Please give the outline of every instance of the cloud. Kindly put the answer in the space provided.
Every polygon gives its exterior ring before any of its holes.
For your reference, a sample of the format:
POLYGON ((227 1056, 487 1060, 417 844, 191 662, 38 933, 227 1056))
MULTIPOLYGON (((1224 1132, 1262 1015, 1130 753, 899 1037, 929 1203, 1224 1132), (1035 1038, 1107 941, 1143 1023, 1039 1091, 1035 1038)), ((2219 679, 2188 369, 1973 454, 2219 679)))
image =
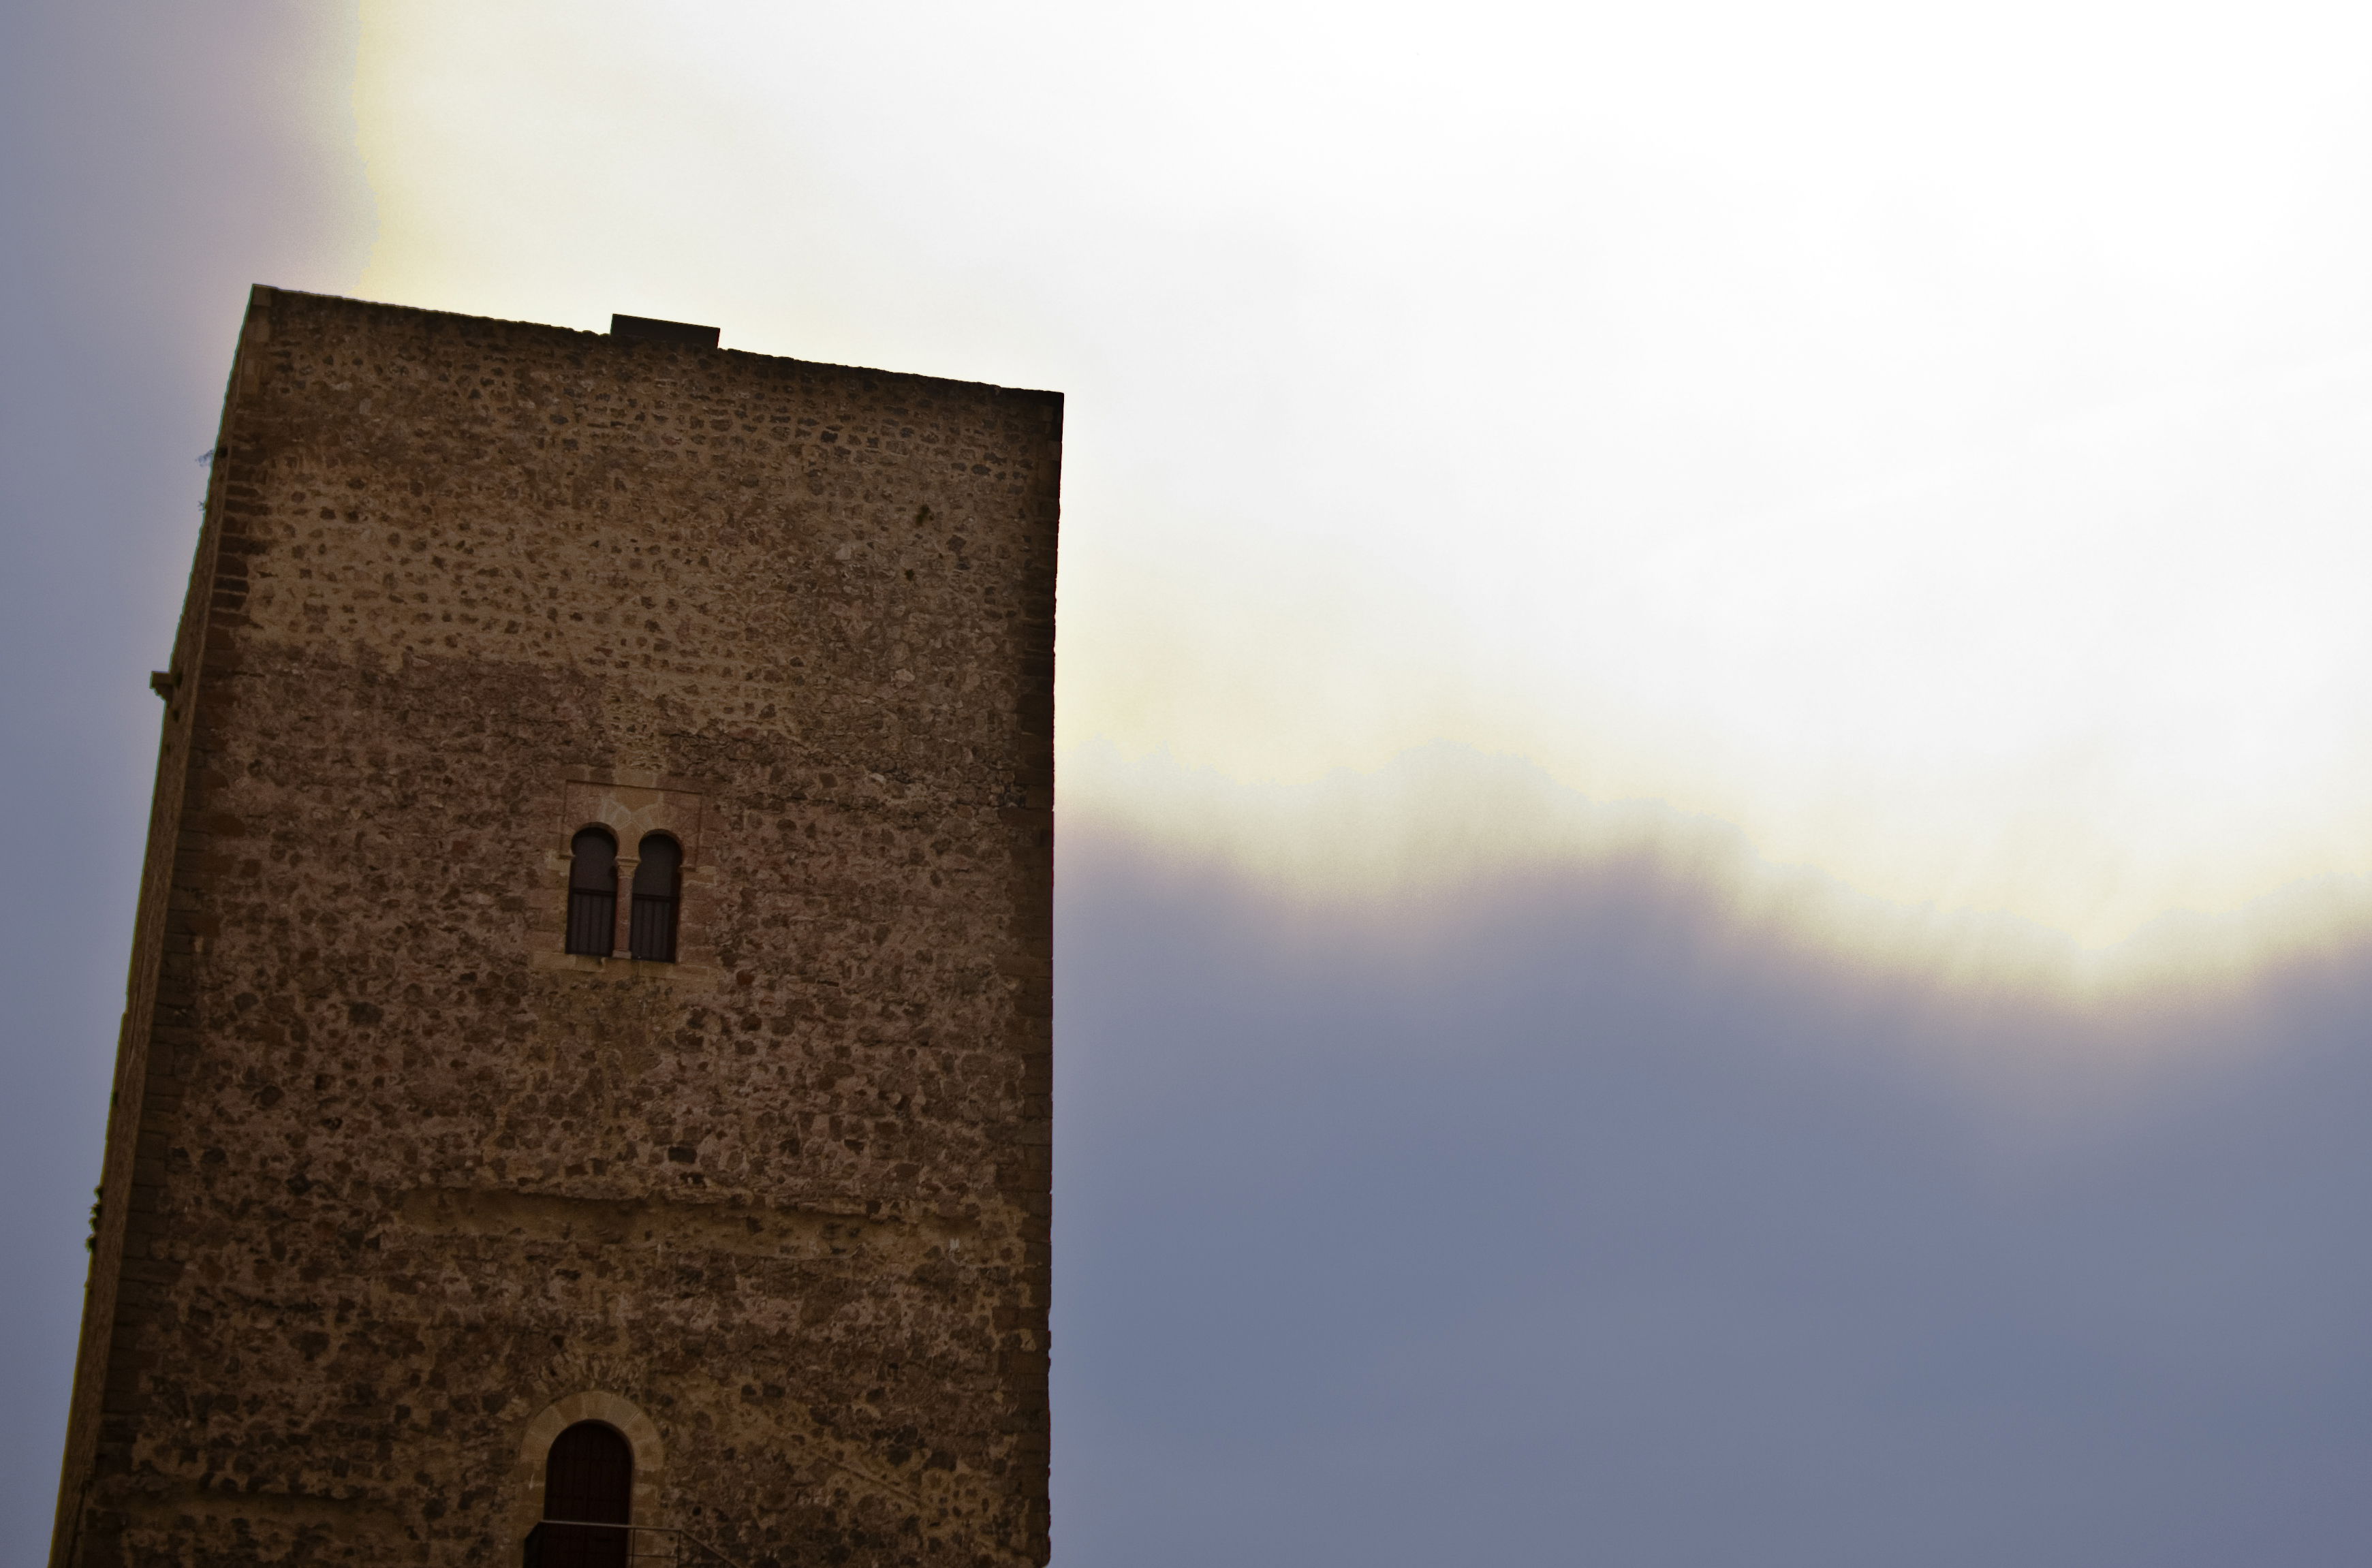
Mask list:
POLYGON ((2294 972, 2247 997, 2169 1016, 1949 997, 1897 978, 1805 969, 1731 929, 1720 905, 1642 866, 1563 877, 1504 872, 1315 919, 1214 863, 1182 864, 1157 843, 1075 829, 1064 845, 1058 1047, 1057 1554, 1065 1562, 1554 1561, 1692 1564, 2309 1563, 2335 1560, 2372 1524, 2355 1479, 2371 1442, 2372 1365, 2356 1342, 2372 1274, 2348 1239, 2372 1191, 2357 1123, 2372 1074, 2353 1036, 2367 1002, 2360 965, 2294 972))
POLYGON ((2008 909, 1956 907, 1938 899, 1913 908, 1873 896, 1819 865, 1774 862, 1737 825, 1656 800, 1591 800, 1529 759, 1444 741, 1405 751, 1374 770, 1337 769, 1308 781, 1240 781, 1214 767, 1188 767, 1165 749, 1132 759, 1110 742, 1087 741, 1067 750, 1061 775, 1065 824, 1161 846, 1180 864, 1222 864, 1313 921, 1352 920, 1372 901, 1420 902, 1448 889, 1650 876, 1718 912, 1727 938, 1785 955, 1803 970, 1855 977, 1889 970, 1973 1005, 2011 993, 2095 1008, 2172 1007, 2228 999, 2283 965, 2357 949, 2367 932, 2366 886, 2361 877, 2325 874, 2221 916, 2175 911, 2111 944, 2090 944, 2008 909))
MULTIPOLYGON (((615 308, 718 322, 740 347, 1064 389, 1069 395, 1062 735, 1257 782, 1302 783, 1444 740, 1528 760, 1592 801, 1656 803, 1735 826, 1753 853, 1907 911, 2013 917, 2103 949, 2171 914, 2233 915, 2316 878, 2372 873, 2360 801, 2372 780, 2364 430, 2372 414, 2372 330, 2355 282, 2371 256, 2355 21, 2320 7, 2230 17, 2120 5, 1951 8, 1538 6, 1206 7, 1191 15, 1072 4, 656 7, 634 0, 503 6, 366 5, 355 102, 382 224, 364 288, 402 302, 595 325, 615 308)), ((2327 935, 2277 924, 2259 948, 2327 935)))

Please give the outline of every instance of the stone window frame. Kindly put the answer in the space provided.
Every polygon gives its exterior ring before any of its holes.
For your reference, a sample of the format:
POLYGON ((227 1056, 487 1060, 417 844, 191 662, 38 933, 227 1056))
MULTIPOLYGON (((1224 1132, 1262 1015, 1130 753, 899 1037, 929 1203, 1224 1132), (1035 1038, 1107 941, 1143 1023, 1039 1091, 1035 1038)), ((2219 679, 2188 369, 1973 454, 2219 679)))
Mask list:
POLYGON ((515 1553, 542 1516, 545 1469, 551 1446, 565 1430, 584 1421, 599 1421, 617 1429, 626 1439, 633 1453, 632 1521, 638 1526, 664 1527, 658 1513, 660 1481, 666 1463, 665 1444, 656 1424, 634 1401, 610 1391, 587 1390, 568 1395, 546 1407, 526 1423, 513 1475, 509 1536, 502 1550, 515 1553))
POLYGON ((715 880, 702 842, 711 816, 706 805, 713 790, 699 782, 656 774, 582 768, 570 770, 562 786, 560 816, 552 823, 529 934, 534 968, 569 970, 613 979, 659 979, 706 984, 720 973, 706 919, 715 880), (643 838, 656 831, 674 840, 682 854, 679 877, 675 960, 637 959, 619 952, 604 957, 565 951, 573 842, 580 830, 597 827, 608 830, 618 844, 619 924, 630 918, 632 880, 643 838))

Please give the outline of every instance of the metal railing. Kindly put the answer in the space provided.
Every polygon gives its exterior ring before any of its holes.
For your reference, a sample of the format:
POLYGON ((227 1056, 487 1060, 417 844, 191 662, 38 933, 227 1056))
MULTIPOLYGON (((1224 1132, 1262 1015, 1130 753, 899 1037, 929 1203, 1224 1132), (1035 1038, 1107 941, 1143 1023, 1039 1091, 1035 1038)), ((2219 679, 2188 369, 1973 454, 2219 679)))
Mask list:
POLYGON ((565 946, 566 952, 607 958, 614 948, 616 892, 571 889, 569 898, 568 923, 565 946))
POLYGON ((677 957, 677 899, 670 895, 653 895, 637 892, 633 895, 630 915, 630 953, 634 958, 673 962, 677 957))
POLYGON ((585 1521, 544 1520, 534 1527, 525 1539, 524 1568, 621 1568, 627 1563, 722 1564, 726 1568, 741 1568, 741 1564, 688 1531, 674 1527, 585 1521))

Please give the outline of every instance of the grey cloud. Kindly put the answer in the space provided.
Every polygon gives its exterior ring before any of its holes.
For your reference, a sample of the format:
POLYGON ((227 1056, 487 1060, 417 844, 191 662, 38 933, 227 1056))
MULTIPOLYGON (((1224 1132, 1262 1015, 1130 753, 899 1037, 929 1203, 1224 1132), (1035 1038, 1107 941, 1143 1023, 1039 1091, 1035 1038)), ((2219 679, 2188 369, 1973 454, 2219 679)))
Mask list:
POLYGON ((1498 881, 1417 908, 1370 908, 1319 931, 1224 877, 1182 872, 1122 840, 1073 832, 1064 853, 1058 1040, 1057 1557, 1072 1563, 1551 1561, 1650 1564, 2312 1563, 2341 1560, 2372 1523, 2360 1476, 2372 1430, 2372 1265, 2355 1240, 2372 1193, 2372 1058, 2360 1046, 2372 988, 2343 966, 2290 974, 2228 1005, 2147 1022, 1924 994, 1904 981, 1790 970, 1645 867, 1498 881), (2142 1029, 2144 1058, 2099 1065, 2142 1029))

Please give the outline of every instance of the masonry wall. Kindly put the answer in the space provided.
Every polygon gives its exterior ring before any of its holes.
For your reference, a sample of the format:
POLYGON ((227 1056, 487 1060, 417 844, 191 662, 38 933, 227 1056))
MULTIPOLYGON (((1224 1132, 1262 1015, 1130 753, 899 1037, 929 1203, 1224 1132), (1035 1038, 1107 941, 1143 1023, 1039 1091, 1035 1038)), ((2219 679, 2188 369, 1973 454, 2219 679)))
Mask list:
POLYGON ((540 1507, 541 1446, 570 1419, 609 1419, 636 1443, 636 1522, 688 1530, 742 1564, 1044 1562, 1052 647, 1060 398, 258 289, 244 330, 173 679, 53 1563, 513 1562, 540 1507), (687 849, 680 961, 669 965, 562 953, 569 838, 587 823, 673 832, 687 849))

